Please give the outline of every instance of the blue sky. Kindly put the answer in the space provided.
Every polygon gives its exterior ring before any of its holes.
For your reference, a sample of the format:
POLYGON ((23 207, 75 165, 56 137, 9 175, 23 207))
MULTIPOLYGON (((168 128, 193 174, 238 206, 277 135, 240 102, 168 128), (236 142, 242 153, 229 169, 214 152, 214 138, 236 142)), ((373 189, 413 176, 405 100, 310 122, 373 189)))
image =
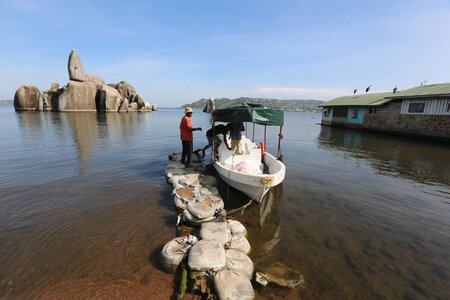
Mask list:
POLYGON ((2 33, 0 41, 0 99, 12 99, 17 88, 23 84, 34 84, 41 90, 47 90, 55 79, 63 86, 68 82, 67 62, 70 51, 75 48, 85 67, 85 72, 100 76, 108 83, 124 80, 130 82, 145 99, 162 107, 176 107, 202 98, 217 97, 235 98, 241 96, 286 99, 308 99, 327 100, 339 96, 351 94, 356 87, 361 92, 371 83, 373 92, 391 91, 396 84, 400 90, 416 86, 426 79, 428 84, 450 82, 450 1, 345 1, 262 1, 243 0, 239 1, 113 1, 50 1, 0 0, 0 26, 2 33))

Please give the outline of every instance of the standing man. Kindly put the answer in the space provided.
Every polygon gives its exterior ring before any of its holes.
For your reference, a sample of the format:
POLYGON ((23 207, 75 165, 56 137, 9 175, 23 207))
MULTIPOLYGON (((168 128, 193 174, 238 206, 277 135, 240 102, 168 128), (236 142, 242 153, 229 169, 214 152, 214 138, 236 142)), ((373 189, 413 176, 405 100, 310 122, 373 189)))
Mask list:
POLYGON ((231 122, 233 123, 228 123, 227 126, 229 126, 230 130, 231 144, 231 150, 232 148, 234 154, 240 155, 243 154, 242 147, 241 143, 242 135, 241 131, 245 130, 244 126, 242 122, 231 122))
POLYGON ((192 127, 192 122, 191 118, 193 111, 191 107, 185 107, 185 114, 180 123, 180 138, 182 142, 182 154, 181 161, 186 167, 190 167, 191 158, 193 150, 193 131, 197 131, 197 130, 201 131, 202 129, 201 127, 195 128, 192 127))

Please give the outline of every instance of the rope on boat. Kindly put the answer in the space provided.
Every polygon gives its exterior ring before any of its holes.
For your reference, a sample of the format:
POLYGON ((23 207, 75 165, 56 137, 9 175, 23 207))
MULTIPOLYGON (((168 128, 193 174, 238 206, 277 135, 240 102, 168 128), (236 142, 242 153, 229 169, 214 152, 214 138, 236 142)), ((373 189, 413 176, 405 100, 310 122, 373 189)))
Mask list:
POLYGON ((239 210, 242 210, 241 214, 243 214, 245 209, 246 208, 254 201, 256 196, 263 192, 264 186, 262 186, 260 190, 251 198, 249 202, 241 207, 238 208, 227 212, 227 215, 235 212, 239 210))

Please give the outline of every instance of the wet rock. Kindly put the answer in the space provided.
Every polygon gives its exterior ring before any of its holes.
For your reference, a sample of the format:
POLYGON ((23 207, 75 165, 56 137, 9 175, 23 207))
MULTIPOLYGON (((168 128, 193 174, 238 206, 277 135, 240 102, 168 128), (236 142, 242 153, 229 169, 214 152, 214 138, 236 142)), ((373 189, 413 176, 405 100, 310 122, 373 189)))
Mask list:
POLYGON ((34 111, 39 109, 39 102, 43 103, 42 94, 36 86, 32 85, 22 85, 16 92, 14 98, 14 107, 16 111, 34 111))
POLYGON ((153 104, 151 108, 152 111, 158 111, 158 108, 157 104, 153 104))
POLYGON ((295 270, 279 262, 276 262, 268 267, 256 272, 256 281, 264 286, 270 283, 281 287, 296 288, 303 288, 304 284, 304 278, 302 274, 295 270))
POLYGON ((83 64, 81 60, 78 56, 75 50, 72 50, 69 56, 68 65, 69 78, 70 80, 82 82, 85 81, 85 77, 84 68, 83 64))

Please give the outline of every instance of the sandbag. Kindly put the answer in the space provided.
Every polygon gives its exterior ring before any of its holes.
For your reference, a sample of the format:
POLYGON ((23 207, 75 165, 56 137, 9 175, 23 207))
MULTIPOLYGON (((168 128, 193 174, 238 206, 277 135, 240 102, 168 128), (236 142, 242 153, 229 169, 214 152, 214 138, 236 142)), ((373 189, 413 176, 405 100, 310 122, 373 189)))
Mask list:
POLYGON ((247 236, 247 231, 245 227, 239 222, 240 221, 228 219, 227 222, 232 235, 238 235, 238 234, 242 235, 247 236))
POLYGON ((204 195, 196 202, 191 202, 187 203, 186 209, 195 217, 199 219, 203 219, 208 218, 215 215, 216 210, 221 210, 224 206, 223 200, 217 196, 211 195, 204 195))
POLYGON ((189 253, 188 260, 188 265, 191 270, 197 271, 220 270, 224 268, 226 263, 225 250, 223 246, 220 242, 213 240, 207 239, 203 239, 196 243, 191 249, 189 253))
POLYGON ((201 239, 212 239, 218 241, 223 245, 227 243, 230 238, 231 234, 230 230, 228 227, 228 223, 224 222, 206 222, 208 223, 203 223, 201 226, 200 232, 199 234, 201 239))
POLYGON ((215 177, 213 176, 208 175, 204 175, 199 177, 199 181, 202 186, 209 187, 216 187, 217 185, 217 181, 215 177))
POLYGON ((226 269, 224 269, 217 273, 214 277, 214 285, 216 292, 220 299, 233 300, 241 300, 254 299, 254 291, 251 283, 248 277, 243 273, 226 269))
POLYGON ((253 263, 249 256, 242 252, 238 250, 234 249, 228 249, 225 251, 226 259, 226 268, 230 270, 237 271, 241 272, 247 275, 249 279, 251 279, 253 275, 254 267, 253 263))
POLYGON ((230 249, 235 249, 247 254, 250 252, 251 248, 250 244, 244 235, 241 235, 237 234, 239 235, 233 235, 227 245, 227 248, 230 249))
POLYGON ((219 192, 217 188, 215 187, 203 187, 201 188, 200 189, 200 194, 203 195, 207 195, 212 194, 216 196, 219 195, 219 192))
POLYGON ((200 194, 199 188, 190 186, 186 186, 188 187, 181 187, 174 189, 172 193, 174 197, 174 202, 177 208, 181 209, 182 210, 186 209, 186 204, 192 201, 196 201, 196 199, 200 194))
POLYGON ((193 226, 200 226, 202 223, 211 221, 215 219, 215 217, 214 215, 210 217, 202 219, 199 219, 195 217, 186 209, 182 212, 181 217, 182 221, 193 226))
POLYGON ((199 240, 195 236, 191 235, 183 236, 175 238, 170 241, 164 245, 161 251, 160 256, 161 265, 169 272, 174 272, 180 263, 188 255, 189 249, 199 240))

